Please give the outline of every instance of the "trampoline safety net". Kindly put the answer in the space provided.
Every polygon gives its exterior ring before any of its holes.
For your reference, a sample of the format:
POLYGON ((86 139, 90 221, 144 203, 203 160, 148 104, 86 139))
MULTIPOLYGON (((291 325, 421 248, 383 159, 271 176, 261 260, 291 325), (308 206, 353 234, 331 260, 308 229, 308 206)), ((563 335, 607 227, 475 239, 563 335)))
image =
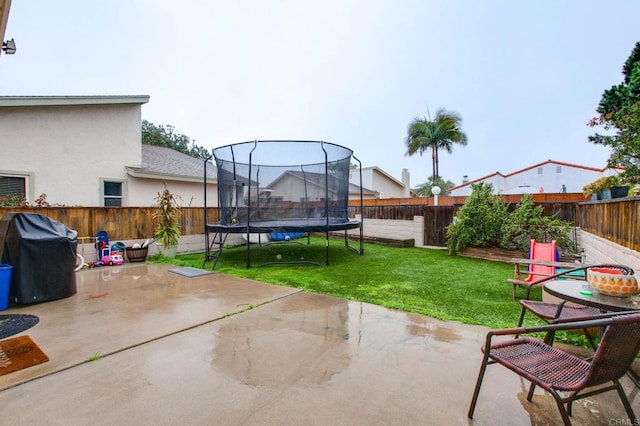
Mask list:
POLYGON ((299 229, 317 231, 348 223, 349 176, 352 154, 350 149, 330 143, 315 141, 251 141, 216 148, 213 152, 217 168, 219 193, 220 225, 234 228, 247 227, 265 232, 285 232, 299 229))

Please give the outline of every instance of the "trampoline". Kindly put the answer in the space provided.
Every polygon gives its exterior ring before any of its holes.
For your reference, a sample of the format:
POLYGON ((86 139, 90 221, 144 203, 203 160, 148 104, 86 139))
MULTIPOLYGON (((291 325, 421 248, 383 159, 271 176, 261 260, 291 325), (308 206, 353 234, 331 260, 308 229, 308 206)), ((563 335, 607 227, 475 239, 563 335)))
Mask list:
MULTIPOLYGON (((206 223, 207 198, 205 190, 205 229, 206 249, 205 264, 212 260, 214 269, 229 234, 240 233, 247 235, 273 233, 324 233, 326 242, 325 265, 329 265, 329 239, 332 232, 344 231, 345 247, 363 255, 363 239, 362 222, 348 217, 349 181, 352 159, 361 164, 351 150, 342 146, 322 141, 303 141, 258 140, 222 146, 213 150, 213 155, 204 161, 206 180, 207 166, 213 156, 217 170, 219 221, 215 223, 206 223), (359 249, 350 245, 347 230, 359 229, 359 249)), ((246 267, 251 267, 251 247, 250 238, 246 238, 246 267)), ((320 263, 309 261, 269 262, 272 263, 320 263)), ((362 184, 359 188, 360 205, 362 208, 362 184)))

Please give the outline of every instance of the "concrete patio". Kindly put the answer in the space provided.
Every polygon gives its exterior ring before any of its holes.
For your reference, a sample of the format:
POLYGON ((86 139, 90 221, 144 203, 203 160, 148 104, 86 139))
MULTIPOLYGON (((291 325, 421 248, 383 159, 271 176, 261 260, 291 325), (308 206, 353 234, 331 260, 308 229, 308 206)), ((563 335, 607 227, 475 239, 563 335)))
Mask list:
MULTIPOLYGON (((41 323, 23 333, 32 337, 51 361, 0 377, 0 415, 4 424, 115 424, 334 425, 459 424, 492 425, 559 424, 561 420, 552 397, 537 389, 533 404, 525 401, 528 383, 498 366, 489 367, 473 422, 466 415, 481 359, 486 328, 439 321, 426 317, 220 274, 189 278, 169 272, 170 265, 130 265, 82 270, 77 275, 78 294, 65 299, 33 305, 13 307, 2 313, 26 313, 38 315, 41 323), (97 352, 100 359, 88 361, 97 352)), ((622 406, 614 392, 576 402, 573 419, 575 425, 608 425, 629 424, 622 406)), ((636 413, 640 413, 639 392, 626 377, 624 383, 636 413)), ((518 313, 514 301, 514 323, 518 313)))

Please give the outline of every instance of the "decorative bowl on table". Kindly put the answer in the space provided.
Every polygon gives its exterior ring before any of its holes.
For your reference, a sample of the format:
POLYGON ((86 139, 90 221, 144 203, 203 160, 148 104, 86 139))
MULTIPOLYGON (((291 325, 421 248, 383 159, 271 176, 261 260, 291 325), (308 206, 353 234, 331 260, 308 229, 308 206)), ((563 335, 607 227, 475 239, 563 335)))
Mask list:
POLYGON ((634 275, 624 275, 620 270, 605 268, 588 268, 586 277, 591 287, 600 293, 606 295, 620 297, 626 297, 638 293, 638 286, 637 281, 634 275))

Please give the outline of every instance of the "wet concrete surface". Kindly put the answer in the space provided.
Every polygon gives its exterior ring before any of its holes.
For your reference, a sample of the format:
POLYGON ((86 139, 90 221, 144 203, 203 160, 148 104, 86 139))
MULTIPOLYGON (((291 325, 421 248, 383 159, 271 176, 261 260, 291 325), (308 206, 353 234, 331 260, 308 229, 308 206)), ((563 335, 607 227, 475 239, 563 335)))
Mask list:
MULTIPOLYGON (((466 415, 481 360, 486 328, 439 321, 428 317, 218 274, 189 278, 168 272, 169 265, 132 265, 79 271, 78 293, 70 298, 28 306, 13 307, 5 312, 38 314, 41 323, 26 331, 50 358, 49 362, 0 376, 0 418, 3 424, 148 424, 159 425, 192 424, 253 425, 529 425, 550 425, 562 423, 552 397, 537 389, 533 404, 525 401, 529 383, 499 366, 489 366, 473 421, 466 415), (101 355, 96 361, 87 361, 96 352, 101 355)), ((575 425, 599 425, 630 424, 616 394, 610 393, 575 402, 573 421, 575 425)), ((636 412, 640 413, 638 391, 626 377, 623 381, 636 412)))

